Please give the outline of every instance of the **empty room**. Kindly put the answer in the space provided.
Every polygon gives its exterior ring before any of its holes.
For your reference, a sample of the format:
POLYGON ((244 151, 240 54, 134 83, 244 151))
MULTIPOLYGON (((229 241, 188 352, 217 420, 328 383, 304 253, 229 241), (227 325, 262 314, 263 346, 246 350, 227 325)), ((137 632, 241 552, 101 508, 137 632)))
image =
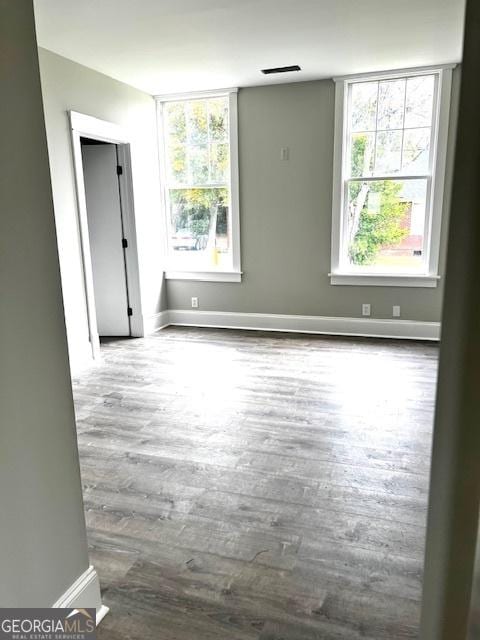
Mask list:
POLYGON ((0 87, 4 155, 1 192, 2 372, 0 491, 3 515, 0 527, 0 627, 3 638, 35 638, 56 620, 66 637, 128 640, 472 640, 480 637, 480 562, 476 556, 480 480, 477 389, 480 381, 478 159, 480 98, 474 89, 480 68, 480 9, 474 1, 234 0, 0 0, 0 87))

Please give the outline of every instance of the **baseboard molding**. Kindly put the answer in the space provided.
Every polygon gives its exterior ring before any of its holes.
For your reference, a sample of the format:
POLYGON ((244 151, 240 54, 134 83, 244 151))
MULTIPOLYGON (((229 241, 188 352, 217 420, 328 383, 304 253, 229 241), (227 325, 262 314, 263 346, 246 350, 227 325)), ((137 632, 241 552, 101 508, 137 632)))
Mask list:
POLYGON ((52 608, 96 608, 96 624, 98 625, 108 612, 109 608, 102 604, 101 598, 99 578, 93 566, 90 566, 69 588, 52 606, 52 608))
POLYGON ((440 337, 440 323, 393 319, 357 318, 248 313, 221 312, 212 311, 168 310, 162 321, 164 327, 170 325, 224 328, 271 331, 366 337, 396 338, 403 339, 438 341, 440 337))
POLYGON ((168 317, 169 319, 168 311, 164 311, 157 313, 150 316, 144 316, 143 323, 145 335, 151 334, 158 330, 168 326, 169 322, 168 317))

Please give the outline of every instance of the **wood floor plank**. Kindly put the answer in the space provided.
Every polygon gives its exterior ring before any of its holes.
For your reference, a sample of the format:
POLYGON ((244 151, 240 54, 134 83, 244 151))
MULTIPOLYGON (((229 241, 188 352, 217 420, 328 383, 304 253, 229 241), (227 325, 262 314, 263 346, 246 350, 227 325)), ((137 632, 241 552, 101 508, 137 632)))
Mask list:
POLYGON ((91 559, 100 575, 105 603, 112 609, 99 629, 99 639, 221 640, 415 640, 418 633, 432 425, 438 349, 434 344, 183 328, 171 328, 143 339, 106 341, 102 346, 103 363, 74 379, 78 435, 91 559))

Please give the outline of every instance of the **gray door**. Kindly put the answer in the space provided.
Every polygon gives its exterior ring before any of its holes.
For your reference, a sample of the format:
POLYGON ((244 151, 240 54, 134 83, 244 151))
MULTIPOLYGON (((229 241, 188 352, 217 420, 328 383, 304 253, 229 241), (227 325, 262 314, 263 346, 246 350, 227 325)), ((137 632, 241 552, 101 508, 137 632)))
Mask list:
POLYGON ((88 222, 91 253, 96 314, 99 336, 130 336, 130 329, 128 311, 128 295, 122 238, 123 234, 117 167, 116 145, 112 144, 100 144, 96 145, 82 145, 82 151, 88 222))

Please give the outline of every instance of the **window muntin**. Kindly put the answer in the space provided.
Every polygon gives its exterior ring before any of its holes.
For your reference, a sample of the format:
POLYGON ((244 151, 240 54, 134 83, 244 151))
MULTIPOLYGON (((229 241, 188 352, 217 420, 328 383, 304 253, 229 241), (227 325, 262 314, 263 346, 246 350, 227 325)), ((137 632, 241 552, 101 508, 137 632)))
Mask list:
POLYGON ((164 185, 167 220, 168 249, 171 267, 189 270, 233 270, 232 241, 232 213, 230 96, 226 94, 196 98, 166 101, 161 104, 163 143, 165 160, 164 185))
POLYGON ((438 85, 438 76, 434 73, 418 75, 346 82, 346 108, 344 130, 343 168, 344 185, 342 234, 340 252, 340 270, 348 273, 421 274, 428 272, 429 237, 432 179, 434 160, 433 156, 438 85))

